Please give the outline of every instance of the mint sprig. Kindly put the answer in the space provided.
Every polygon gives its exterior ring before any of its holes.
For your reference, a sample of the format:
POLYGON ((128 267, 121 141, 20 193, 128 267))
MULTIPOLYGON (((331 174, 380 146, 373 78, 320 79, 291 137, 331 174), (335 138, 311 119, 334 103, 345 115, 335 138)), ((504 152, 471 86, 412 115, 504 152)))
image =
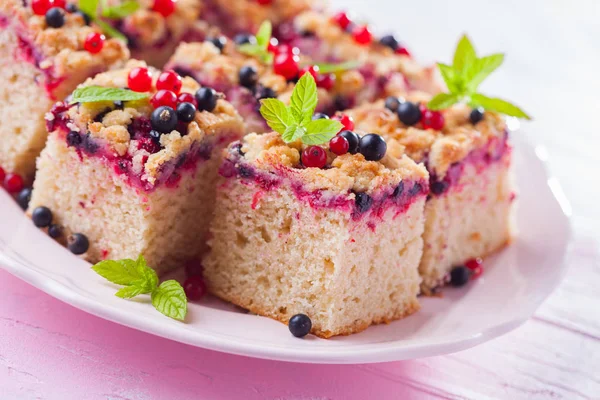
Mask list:
POLYGON ((246 43, 238 46, 238 52, 258 58, 262 62, 266 64, 272 63, 274 55, 268 51, 269 42, 270 42, 272 34, 272 25, 270 21, 264 21, 260 26, 255 38, 256 38, 256 43, 246 43))
POLYGON ((281 134, 284 142, 289 143, 299 140, 308 145, 316 145, 326 143, 342 129, 342 124, 338 121, 326 119, 311 120, 318 102, 316 83, 312 74, 306 73, 300 79, 294 88, 289 107, 277 99, 261 99, 260 113, 273 130, 281 134))
POLYGON ((100 18, 103 18, 117 20, 123 19, 137 11, 141 7, 138 1, 129 0, 114 6, 109 5, 106 0, 79 0, 79 9, 84 13, 101 28, 103 32, 112 37, 127 41, 126 36, 105 21, 100 18), (99 4, 101 1, 101 11, 99 16, 98 12, 99 4))
POLYGON ((168 280, 158 284, 159 280, 155 271, 147 266, 145 259, 140 255, 137 260, 126 259, 118 260, 104 260, 94 265, 92 269, 101 276, 113 283, 124 287, 117 291, 115 295, 121 298, 127 299, 135 297, 141 294, 150 294, 152 303, 156 310, 169 317, 179 320, 184 320, 187 313, 187 298, 181 285, 176 280, 168 280))
POLYGON ((127 89, 93 86, 84 86, 76 89, 72 95, 71 104, 78 103, 90 103, 106 101, 134 101, 148 98, 148 94, 146 93, 137 92, 127 89))
POLYGON ((474 48, 468 37, 464 35, 458 43, 451 66, 443 63, 438 63, 439 70, 448 88, 449 93, 441 93, 437 95, 428 103, 427 107, 432 110, 442 110, 462 101, 474 108, 480 107, 506 115, 520 118, 531 119, 529 115, 517 106, 507 101, 497 98, 488 97, 478 92, 479 86, 489 75, 501 66, 504 60, 504 54, 494 54, 482 57, 478 57, 474 48))
POLYGON ((355 60, 351 60, 353 61, 348 61, 336 64, 330 63, 319 63, 315 64, 319 69, 319 73, 323 74, 336 73, 343 72, 356 69, 362 66, 362 62, 355 60))

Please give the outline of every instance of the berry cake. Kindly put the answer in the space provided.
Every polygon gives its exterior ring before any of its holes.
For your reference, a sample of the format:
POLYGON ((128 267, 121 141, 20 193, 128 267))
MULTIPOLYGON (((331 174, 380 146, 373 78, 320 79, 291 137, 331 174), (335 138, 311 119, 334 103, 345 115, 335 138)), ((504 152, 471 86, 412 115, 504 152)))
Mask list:
POLYGON ((95 96, 107 92, 107 88, 129 95, 134 93, 150 95, 159 89, 152 97, 125 101, 87 101, 83 99, 71 104, 57 103, 47 117, 48 142, 37 162, 37 173, 29 206, 30 213, 43 206, 52 211, 55 224, 63 226, 66 235, 77 232, 85 235, 89 241, 86 259, 95 262, 105 259, 137 258, 140 253, 160 273, 180 266, 185 262, 200 257, 205 248, 207 228, 213 210, 217 173, 221 153, 226 144, 243 136, 243 122, 233 107, 211 89, 201 87, 191 78, 180 78, 171 72, 159 73, 139 61, 130 61, 125 68, 100 74, 88 80, 73 93, 73 100, 78 101, 77 92, 92 88, 95 96), (179 100, 161 94, 166 86, 179 93, 179 100))
POLYGON ((361 155, 349 148, 358 146, 358 135, 348 132, 355 140, 332 140, 329 151, 325 146, 304 146, 299 141, 286 144, 277 133, 251 134, 229 146, 220 173, 222 177, 218 185, 215 218, 211 227, 210 251, 204 259, 204 274, 209 290, 219 297, 258 314, 286 322, 295 314, 303 313, 312 319, 312 333, 324 338, 358 332, 373 324, 384 323, 410 315, 419 309, 417 298, 420 281, 417 268, 422 253, 423 209, 428 189, 427 170, 406 157, 383 156, 386 144, 378 135, 368 135, 360 139, 361 155))
POLYGON ((327 114, 332 114, 338 109, 340 104, 354 104, 356 97, 364 88, 364 81, 361 74, 356 70, 341 71, 335 74, 320 74, 315 66, 307 59, 292 53, 284 54, 285 61, 275 56, 275 65, 261 62, 257 57, 248 56, 239 52, 233 42, 228 42, 221 50, 210 42, 202 43, 185 43, 181 45, 166 66, 184 75, 190 75, 203 85, 208 85, 225 94, 228 101, 232 103, 245 120, 248 133, 254 132, 262 133, 270 130, 259 112, 261 99, 276 97, 285 101, 289 100, 298 77, 308 72, 317 80, 319 104, 317 111, 327 114))
POLYGON ((483 257, 505 246, 511 240, 511 215, 515 195, 511 177, 511 147, 505 120, 496 113, 474 109, 462 104, 456 105, 442 111, 430 111, 424 106, 431 97, 427 94, 414 91, 404 99, 390 98, 385 101, 361 106, 347 112, 354 118, 357 129, 377 131, 388 140, 396 140, 402 147, 402 152, 427 167, 430 175, 430 192, 425 208, 424 252, 419 269, 423 282, 422 286, 424 293, 428 294, 449 281, 451 269, 475 258, 483 257))
POLYGON ((3 121, 0 127, 0 168, 23 177, 25 181, 30 181, 35 171, 35 159, 43 148, 47 136, 44 124, 44 115, 55 101, 64 99, 75 87, 89 77, 125 60, 129 55, 127 48, 118 40, 107 40, 96 30, 86 25, 82 14, 67 11, 65 2, 41 0, 26 3, 19 0, 1 0, 0 5, 0 93, 2 100, 0 104, 0 115, 3 121))
POLYGON ((435 94, 443 90, 443 84, 439 78, 436 66, 425 68, 416 63, 405 48, 390 34, 377 40, 366 25, 357 25, 350 20, 346 13, 341 12, 332 16, 327 13, 310 10, 298 15, 293 21, 293 27, 286 30, 286 35, 277 37, 283 43, 298 47, 302 53, 319 62, 356 62, 361 65, 359 70, 372 92, 367 96, 363 96, 357 103, 384 97, 388 95, 399 95, 409 90, 420 90, 435 94))

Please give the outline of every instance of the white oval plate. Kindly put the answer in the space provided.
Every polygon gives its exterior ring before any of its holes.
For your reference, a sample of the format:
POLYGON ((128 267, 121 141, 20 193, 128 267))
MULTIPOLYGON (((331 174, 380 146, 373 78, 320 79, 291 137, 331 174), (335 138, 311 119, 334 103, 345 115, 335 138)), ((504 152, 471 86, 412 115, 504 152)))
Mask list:
POLYGON ((318 363, 360 363, 389 361, 431 356, 459 351, 484 342, 508 332, 526 321, 560 281, 566 270, 566 256, 570 239, 569 206, 557 182, 546 174, 543 148, 532 148, 518 132, 515 137, 515 157, 519 194, 518 225, 519 235, 510 247, 485 262, 485 275, 462 289, 445 289, 443 298, 421 298, 422 309, 414 315, 387 325, 374 326, 359 334, 325 340, 310 335, 303 340, 294 338, 285 325, 267 318, 242 313, 231 306, 212 298, 197 304, 190 304, 187 323, 177 322, 161 315, 152 307, 147 298, 130 301, 114 297, 116 288, 105 282, 90 269, 90 265, 71 254, 34 226, 5 192, 0 191, 0 266, 54 297, 97 316, 146 332, 199 347, 247 356, 279 360, 318 363))

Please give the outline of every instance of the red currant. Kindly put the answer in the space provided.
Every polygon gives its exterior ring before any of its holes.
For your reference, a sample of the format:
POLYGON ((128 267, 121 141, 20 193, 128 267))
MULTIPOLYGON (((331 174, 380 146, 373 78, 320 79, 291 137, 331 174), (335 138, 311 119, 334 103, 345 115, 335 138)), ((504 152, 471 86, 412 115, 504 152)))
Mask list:
POLYGON ((330 151, 337 155, 342 155, 347 153, 349 149, 349 143, 347 139, 341 136, 335 136, 335 137, 331 139, 329 143, 330 149, 330 151))
POLYGON ((483 267, 478 267, 472 270, 471 279, 475 279, 479 277, 483 274, 483 267))
POLYGON ((105 39, 106 39, 104 35, 98 32, 92 32, 86 36, 84 44, 84 49, 90 53, 94 54, 99 53, 102 49, 104 45, 105 39))
POLYGON ((309 146, 303 151, 301 156, 302 162, 305 167, 311 167, 322 168, 326 165, 327 161, 327 155, 324 149, 318 146, 309 146))
POLYGON ((63 9, 67 8, 66 7, 66 0, 53 0, 53 7, 57 7, 63 9))
POLYGON ((273 4, 272 3, 273 0, 257 0, 257 3, 264 6, 267 5, 273 4))
POLYGON ((421 123, 424 129, 442 130, 444 126, 445 122, 444 117, 442 113, 438 111, 434 111, 426 109, 426 110, 422 112, 421 123))
POLYGON ((33 12, 37 15, 45 15, 47 11, 51 8, 55 6, 53 0, 32 0, 31 5, 33 12))
POLYGON ((270 40, 267 48, 268 52, 270 52, 276 54, 279 52, 279 42, 277 38, 272 37, 270 40))
POLYGON ((371 43, 373 35, 372 34, 369 28, 365 25, 366 26, 360 26, 353 30, 352 35, 354 39, 358 44, 365 45, 371 43))
POLYGON ((3 168, 0 167, 0 182, 3 182, 5 178, 6 174, 3 168))
POLYGON ((314 66, 310 66, 304 67, 301 71, 300 69, 299 77, 301 77, 305 74, 308 73, 313 76, 314 79, 317 80, 319 76, 319 68, 320 67, 312 65, 314 66))
POLYGON ((169 90, 177 94, 180 92, 182 85, 182 78, 174 71, 170 70, 160 74, 156 82, 156 89, 159 90, 163 89, 165 90, 169 90))
POLYGON ((13 173, 7 173, 4 179, 4 186, 6 190, 10 193, 16 193, 22 190, 24 186, 24 182, 22 177, 20 175, 13 173))
POLYGON ((295 55, 299 55, 300 51, 298 47, 287 45, 289 44, 279 44, 277 48, 276 53, 283 53, 295 55))
POLYGON ((346 30, 351 23, 351 21, 347 14, 344 12, 339 12, 333 16, 333 20, 341 29, 346 30))
POLYGON ((161 106, 165 106, 170 107, 175 110, 177 106, 177 95, 173 92, 165 89, 157 91, 150 100, 150 102, 155 109, 161 106))
POLYGON ((152 86, 152 76, 148 69, 140 67, 136 67, 129 72, 128 77, 128 87, 132 90, 138 92, 146 92, 151 90, 152 86))
POLYGON ((188 299, 192 301, 198 300, 205 295, 207 291, 206 286, 202 277, 197 275, 195 276, 191 276, 186 279, 183 286, 185 292, 188 299))
POLYGON ((184 93, 186 92, 179 94, 178 98, 177 99, 178 103, 190 103, 197 107, 197 103, 196 99, 194 95, 190 93, 184 93))
POLYGON ((336 75, 332 73, 330 74, 319 74, 319 75, 316 80, 317 86, 329 91, 334 87, 336 79, 336 75))
POLYGON ((465 266, 469 269, 473 271, 478 268, 482 267, 483 261, 481 258, 475 258, 468 260, 465 264, 465 266))
POLYGON ((299 58, 297 55, 281 53, 276 55, 274 60, 273 67, 275 73, 281 75, 288 80, 293 79, 297 77, 299 72, 299 65, 298 67, 299 58))
POLYGON ((344 114, 337 114, 339 115, 335 115, 332 119, 337 120, 341 122, 343 126, 341 130, 346 130, 353 131, 355 126, 353 118, 351 116, 344 114))
POLYGON ((152 7, 152 10, 157 12, 161 14, 162 16, 167 17, 171 15, 175 11, 176 3, 177 0, 154 0, 154 3, 152 7))
POLYGON ((197 260, 193 260, 188 262, 185 264, 185 269, 187 276, 187 277, 196 276, 202 276, 203 272, 203 265, 197 260))
POLYGON ((398 47, 395 52, 396 54, 403 55, 410 57, 411 55, 409 51, 406 48, 402 47, 398 47))

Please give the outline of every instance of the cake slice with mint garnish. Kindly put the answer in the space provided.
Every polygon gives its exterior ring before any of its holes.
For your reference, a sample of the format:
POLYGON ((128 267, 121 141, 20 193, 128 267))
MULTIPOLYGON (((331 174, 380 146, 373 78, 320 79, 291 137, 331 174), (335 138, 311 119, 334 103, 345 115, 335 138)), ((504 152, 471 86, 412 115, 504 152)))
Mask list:
POLYGON ((359 135, 352 131, 339 132, 343 125, 338 120, 312 119, 317 103, 317 86, 311 74, 305 74, 295 87, 288 106, 276 99, 262 99, 261 112, 274 132, 248 135, 230 145, 220 170, 221 178, 217 186, 215 217, 211 225, 210 251, 203 261, 205 278, 210 292, 252 312, 287 323, 294 336, 304 336, 309 330, 322 338, 358 332, 373 324, 384 323, 413 314, 420 307, 417 298, 420 281, 417 270, 422 251, 423 213, 429 178, 426 170, 407 157, 394 157, 387 154, 388 143, 378 134, 359 135))
POLYGON ((511 239, 511 219, 515 196, 515 189, 511 178, 512 148, 504 115, 522 118, 530 118, 524 111, 508 102, 480 94, 478 88, 482 81, 503 63, 504 55, 498 54, 478 58, 468 37, 463 37, 458 45, 452 65, 439 64, 441 70, 450 92, 433 96, 422 92, 412 92, 401 98, 391 97, 384 101, 363 105, 347 112, 353 118, 357 129, 376 130, 387 140, 393 140, 400 144, 397 155, 406 155, 427 167, 430 175, 430 193, 425 208, 424 254, 419 267, 425 293, 430 293, 447 282, 459 287, 482 273, 482 259, 507 245, 511 239))

